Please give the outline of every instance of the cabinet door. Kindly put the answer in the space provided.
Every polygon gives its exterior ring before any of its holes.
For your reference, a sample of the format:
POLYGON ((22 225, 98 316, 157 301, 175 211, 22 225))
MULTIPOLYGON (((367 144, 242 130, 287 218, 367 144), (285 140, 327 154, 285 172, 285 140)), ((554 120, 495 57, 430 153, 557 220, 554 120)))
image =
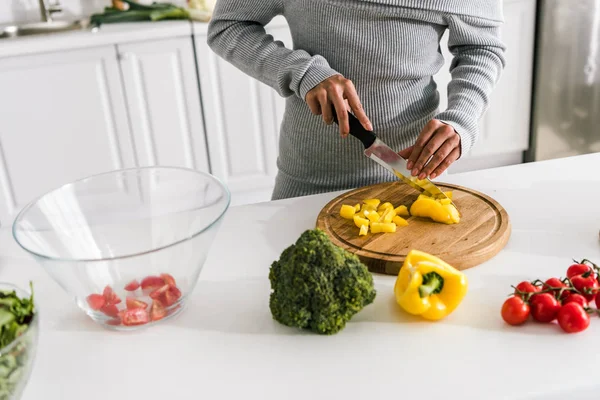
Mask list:
POLYGON ((186 167, 208 172, 209 168, 207 155, 199 90, 192 39, 184 37, 147 42, 119 45, 118 49, 122 67, 128 107, 138 162, 142 166, 164 165, 186 167))
MULTIPOLYGON (((278 134, 285 101, 271 88, 245 74, 218 56, 208 47, 205 35, 197 35, 196 42, 201 88, 212 172, 225 181, 232 193, 232 204, 242 204, 252 202, 269 200, 277 170, 276 163, 278 151, 278 134)), ((288 47, 292 46, 289 30, 286 24, 279 23, 268 26, 268 32, 274 35, 275 39, 280 40, 288 47)))
MULTIPOLYGON (((502 38, 507 47, 505 54, 507 60, 507 64, 500 79, 490 97, 490 104, 480 123, 480 136, 474 148, 465 158, 520 153, 528 149, 530 129, 529 125, 535 26, 535 18, 536 0, 504 0, 504 16, 505 22, 502 29, 502 38)), ((435 77, 440 95, 440 109, 444 110, 447 105, 447 85, 451 78, 448 70, 452 57, 447 48, 447 38, 447 31, 441 42, 441 48, 447 63, 435 77)))
POLYGON ((115 169, 133 167, 135 163, 129 132, 116 52, 113 46, 0 59, 0 175, 0 216, 3 226, 8 226, 9 220, 28 202, 47 191, 76 179, 115 169))

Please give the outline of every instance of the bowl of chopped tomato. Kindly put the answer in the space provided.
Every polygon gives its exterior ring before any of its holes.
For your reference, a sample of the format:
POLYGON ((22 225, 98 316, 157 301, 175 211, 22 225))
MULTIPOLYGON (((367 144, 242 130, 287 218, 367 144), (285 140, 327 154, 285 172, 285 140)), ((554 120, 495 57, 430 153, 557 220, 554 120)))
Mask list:
POLYGON ((33 256, 62 288, 74 297, 78 306, 93 320, 109 329, 132 330, 162 322, 180 313, 184 309, 186 299, 195 287, 211 245, 230 203, 230 194, 226 186, 217 178, 210 174, 186 168, 157 166, 117 170, 81 179, 55 189, 34 200, 22 209, 13 223, 13 236, 20 247, 33 256))

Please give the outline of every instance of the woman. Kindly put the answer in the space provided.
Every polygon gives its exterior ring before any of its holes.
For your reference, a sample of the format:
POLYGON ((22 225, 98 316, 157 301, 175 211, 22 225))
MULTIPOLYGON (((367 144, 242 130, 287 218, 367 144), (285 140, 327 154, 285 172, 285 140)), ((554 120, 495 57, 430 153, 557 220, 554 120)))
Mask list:
POLYGON ((281 128, 277 178, 272 198, 279 199, 347 189, 395 179, 389 172, 363 155, 362 145, 357 139, 344 140, 348 133, 347 110, 356 115, 366 129, 374 130, 381 139, 405 158, 414 176, 435 178, 447 169, 449 165, 471 149, 478 136, 478 122, 487 106, 488 98, 504 67, 504 45, 498 36, 502 20, 502 0, 218 0, 209 26, 208 45, 219 55, 247 74, 270 86, 287 99, 281 128), (451 66, 452 79, 448 87, 448 108, 439 113, 439 94, 433 78, 444 62, 439 43, 446 29, 450 31, 448 46, 454 57, 451 66), (265 33, 264 26, 277 15, 283 15, 289 23, 295 49, 289 49, 265 33), (333 124, 333 111, 339 119, 339 128, 333 124))

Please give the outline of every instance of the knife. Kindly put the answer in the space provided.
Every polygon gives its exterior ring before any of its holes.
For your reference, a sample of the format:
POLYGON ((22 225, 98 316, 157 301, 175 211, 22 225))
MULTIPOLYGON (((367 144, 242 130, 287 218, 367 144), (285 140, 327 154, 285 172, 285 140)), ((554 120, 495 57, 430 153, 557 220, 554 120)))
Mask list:
MULTIPOLYGON (((354 115, 348 112, 350 134, 361 141, 365 148, 364 155, 376 162, 396 176, 400 180, 422 193, 424 192, 437 199, 449 199, 451 203, 458 210, 452 200, 428 178, 421 180, 416 177, 412 177, 410 172, 406 167, 406 160, 379 139, 373 131, 366 130, 354 115)), ((336 112, 333 110, 334 121, 338 123, 336 112)))

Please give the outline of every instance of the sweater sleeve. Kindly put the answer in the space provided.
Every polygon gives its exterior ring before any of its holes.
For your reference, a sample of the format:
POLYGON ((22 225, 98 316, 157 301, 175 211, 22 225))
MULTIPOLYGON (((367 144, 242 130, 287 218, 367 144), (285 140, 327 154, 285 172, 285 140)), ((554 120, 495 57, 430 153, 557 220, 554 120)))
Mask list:
POLYGON ((465 155, 471 150, 479 135, 479 121, 488 107, 490 95, 500 76, 505 64, 504 52, 505 46, 500 37, 500 21, 466 16, 451 15, 447 17, 449 30, 448 47, 454 57, 450 65, 451 80, 448 85, 448 106, 446 110, 438 114, 436 118, 453 127, 461 138, 461 154, 465 155))
POLYGON ((275 16, 284 14, 282 0, 218 0, 208 30, 207 44, 218 55, 248 75, 275 89, 282 97, 296 95, 303 99, 310 90, 324 80, 339 73, 330 67, 327 61, 321 55, 312 55, 303 50, 286 48, 282 42, 274 40, 273 36, 266 33, 264 26, 270 22, 275 16))

